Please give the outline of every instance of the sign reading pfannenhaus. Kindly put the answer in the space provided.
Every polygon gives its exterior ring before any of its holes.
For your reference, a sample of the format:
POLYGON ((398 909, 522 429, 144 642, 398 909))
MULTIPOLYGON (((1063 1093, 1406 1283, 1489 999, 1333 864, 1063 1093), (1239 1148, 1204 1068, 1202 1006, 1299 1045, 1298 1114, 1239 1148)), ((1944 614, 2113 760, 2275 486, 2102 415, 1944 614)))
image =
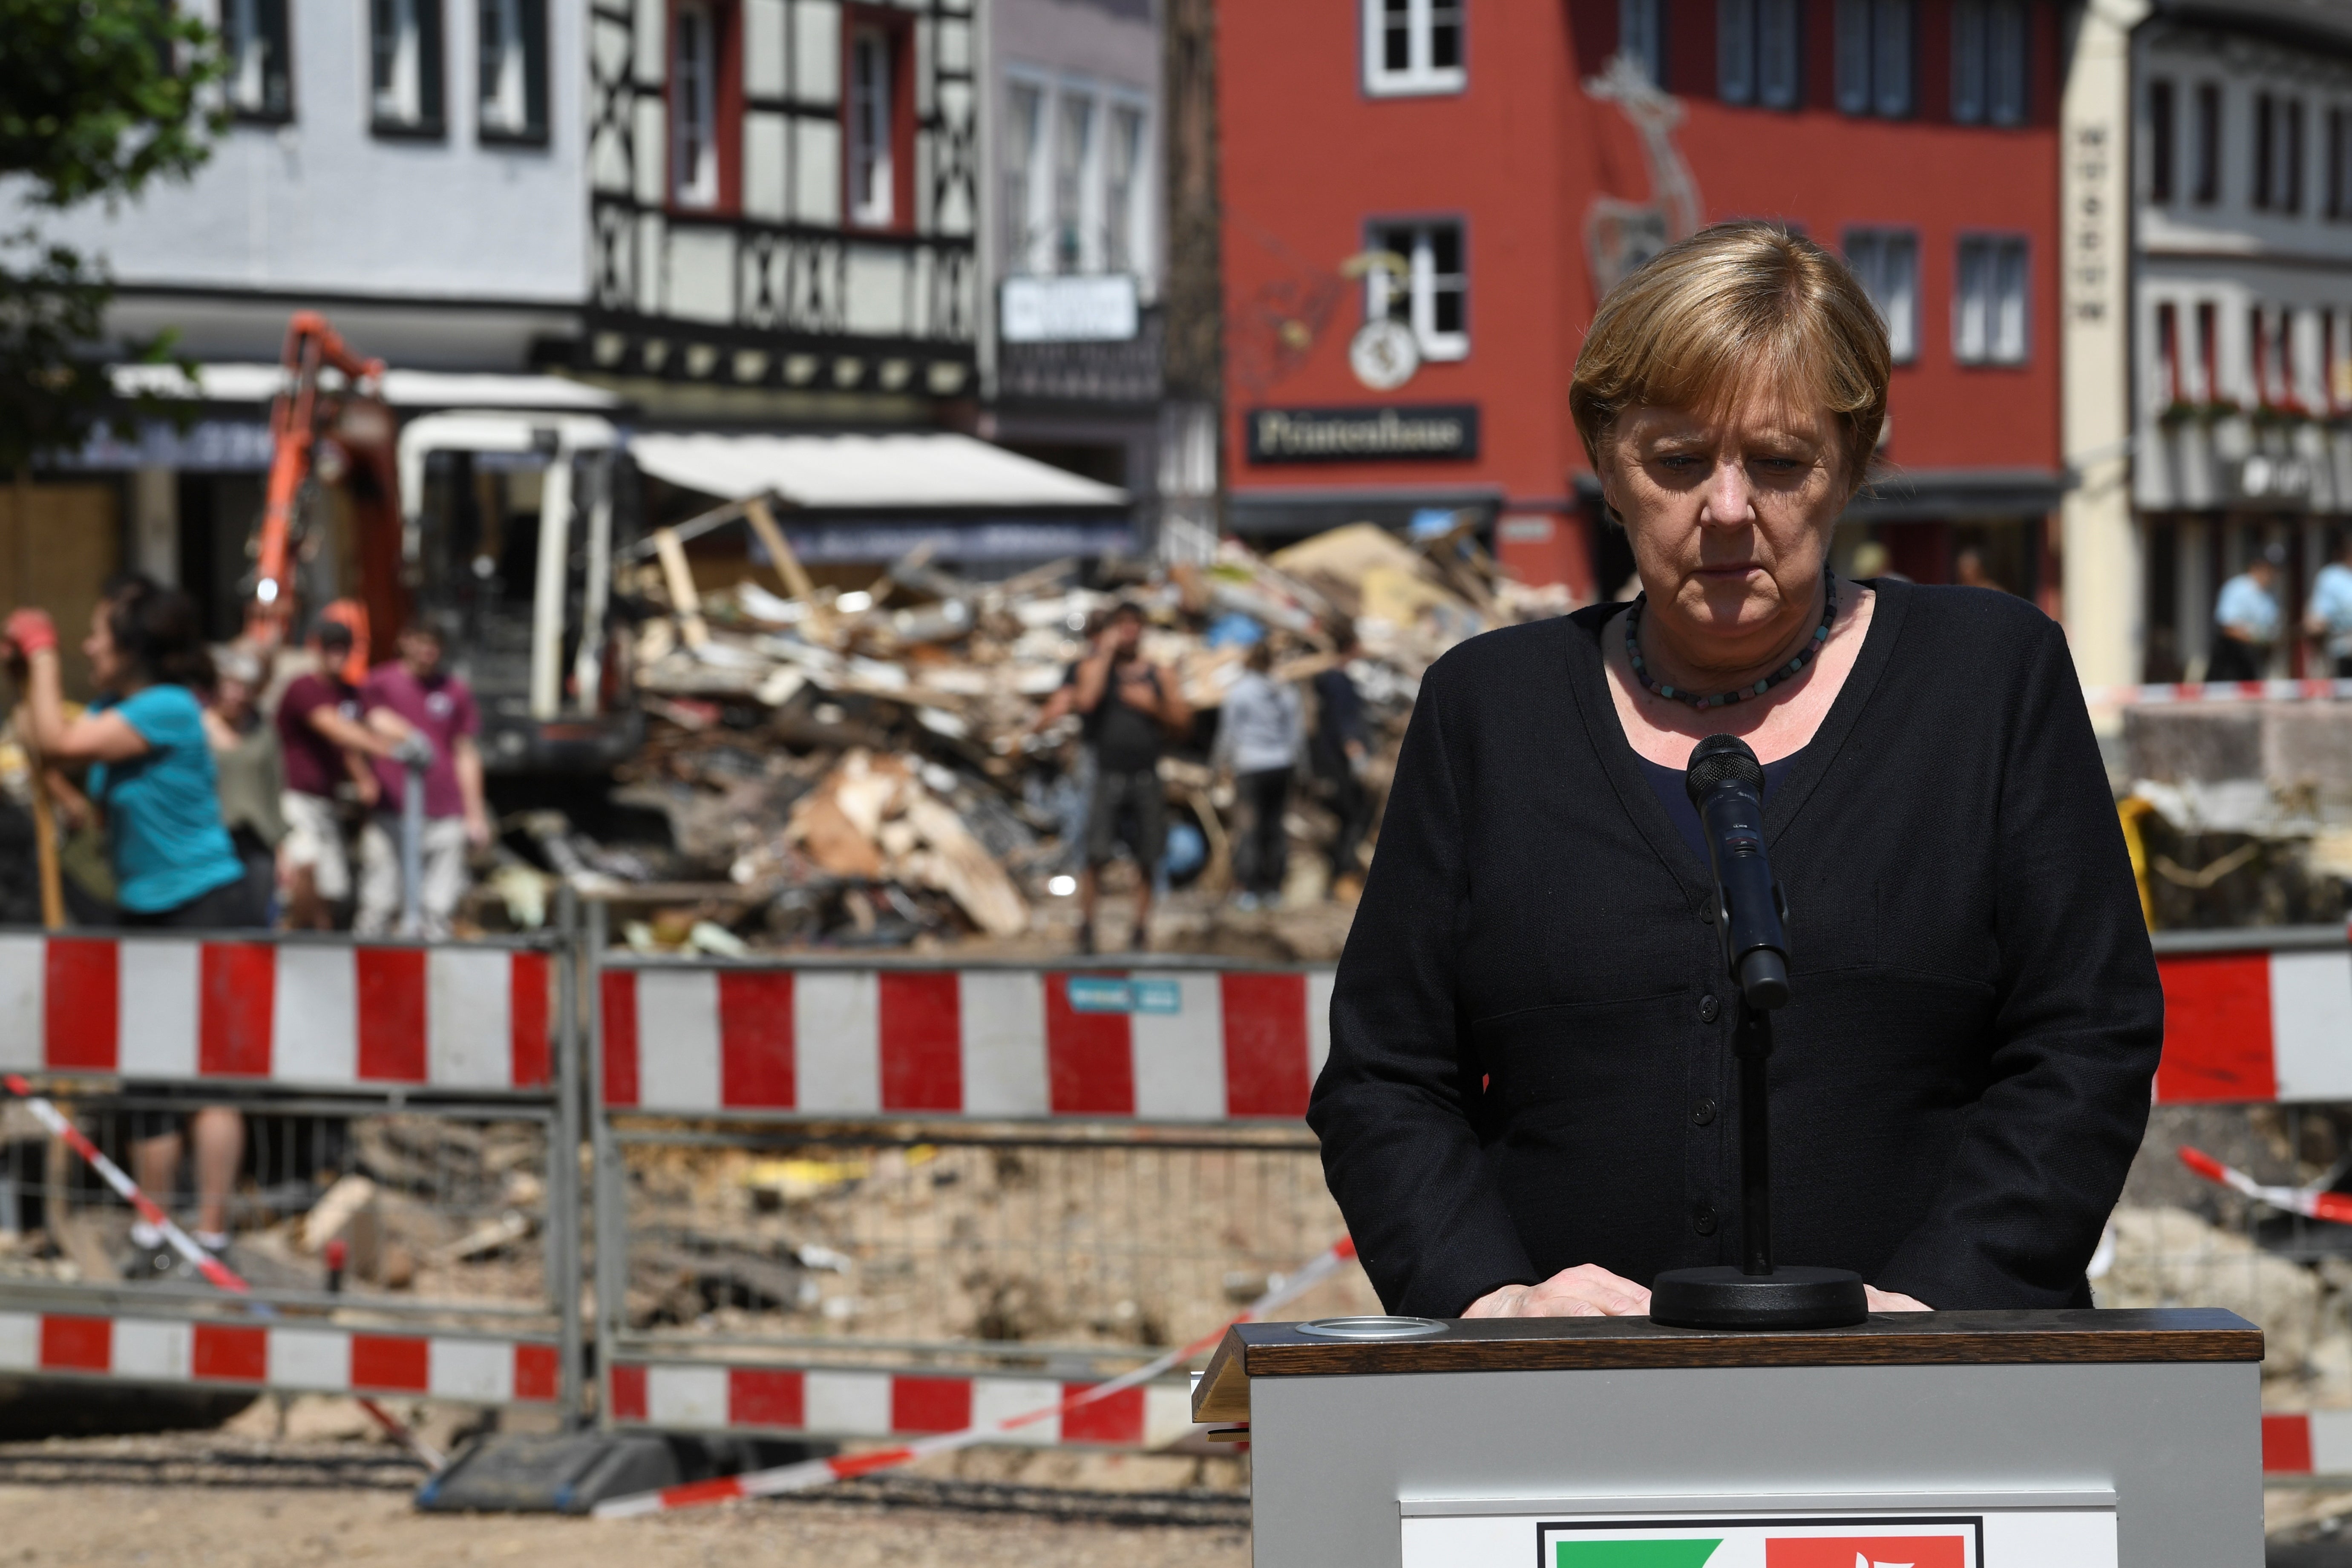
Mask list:
POLYGON ((1476 458, 1479 441, 1479 410, 1475 405, 1426 405, 1312 408, 1261 408, 1249 411, 1245 419, 1247 460, 1259 464, 1383 460, 1454 460, 1476 458))

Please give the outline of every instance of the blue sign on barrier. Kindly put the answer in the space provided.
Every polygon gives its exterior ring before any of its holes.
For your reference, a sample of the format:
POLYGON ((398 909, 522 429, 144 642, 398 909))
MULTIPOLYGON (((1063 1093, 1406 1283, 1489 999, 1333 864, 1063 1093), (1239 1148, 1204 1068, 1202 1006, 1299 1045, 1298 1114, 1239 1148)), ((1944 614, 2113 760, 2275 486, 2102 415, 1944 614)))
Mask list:
POLYGON ((1181 1013, 1181 991, 1179 983, 1171 979, 1119 980, 1104 977, 1073 975, 1066 980, 1066 993, 1071 1009, 1083 1013, 1111 1013, 1160 1015, 1177 1015, 1181 1013))

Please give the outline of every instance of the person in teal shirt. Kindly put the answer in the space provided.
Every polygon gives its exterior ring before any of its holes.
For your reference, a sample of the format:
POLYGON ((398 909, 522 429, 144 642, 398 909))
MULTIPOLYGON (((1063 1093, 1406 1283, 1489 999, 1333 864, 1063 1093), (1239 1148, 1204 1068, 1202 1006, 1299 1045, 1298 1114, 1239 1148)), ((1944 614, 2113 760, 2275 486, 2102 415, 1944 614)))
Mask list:
MULTIPOLYGON (((46 763, 89 763, 88 794, 104 814, 122 925, 214 931, 263 926, 267 921, 221 818, 215 768, 198 693, 210 688, 212 673, 194 605, 186 595, 136 574, 109 584, 83 647, 102 699, 70 721, 64 713, 56 626, 45 610, 21 607, 6 618, 5 637, 25 668, 28 735, 46 763)), ((227 1247, 227 1199, 245 1151, 243 1118, 232 1108, 207 1104, 186 1118, 194 1133, 198 1205, 196 1240, 217 1254, 227 1247)), ((153 1194, 173 1193, 184 1148, 180 1117, 172 1110, 141 1110, 132 1118, 133 1164, 138 1184, 153 1194)), ((142 1218, 134 1226, 127 1278, 163 1279, 181 1270, 161 1231, 142 1218)), ((143 1096, 171 1098, 179 1086, 129 1083, 124 1088, 143 1096)))
POLYGON ((91 634, 83 646, 101 696, 79 719, 65 721, 54 625, 43 610, 18 610, 6 622, 6 634, 27 666, 32 738, 47 762, 90 763, 87 793, 103 809, 123 924, 218 929, 259 926, 263 916, 240 891, 244 872, 220 814, 215 766, 197 692, 210 686, 211 669, 192 603, 184 595, 137 576, 112 584, 93 615, 91 634))

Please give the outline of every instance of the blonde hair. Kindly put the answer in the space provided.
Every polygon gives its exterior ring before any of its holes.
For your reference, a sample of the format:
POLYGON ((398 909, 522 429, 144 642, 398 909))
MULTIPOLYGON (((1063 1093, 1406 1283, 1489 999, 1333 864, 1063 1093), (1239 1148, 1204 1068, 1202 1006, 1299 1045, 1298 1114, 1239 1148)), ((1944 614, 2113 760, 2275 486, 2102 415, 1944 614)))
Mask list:
POLYGON ((1859 488, 1885 421, 1891 354, 1885 326, 1847 267, 1822 247, 1774 223, 1742 221, 1715 225, 1664 249, 1613 289, 1601 303, 1576 363, 1570 408, 1589 457, 1598 469, 1601 447, 1622 415, 1640 406, 1717 411, 1760 381, 1795 407, 1826 407, 1842 426, 1848 488, 1859 488))

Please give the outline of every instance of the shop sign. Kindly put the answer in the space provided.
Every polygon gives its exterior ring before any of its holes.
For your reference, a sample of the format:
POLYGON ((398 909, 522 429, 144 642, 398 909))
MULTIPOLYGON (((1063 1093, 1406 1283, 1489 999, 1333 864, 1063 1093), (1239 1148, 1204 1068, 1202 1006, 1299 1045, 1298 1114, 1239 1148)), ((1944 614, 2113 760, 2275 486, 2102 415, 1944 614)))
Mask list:
POLYGON ((1002 339, 1008 343, 1129 342, 1139 333, 1139 311, 1136 279, 1129 275, 1013 277, 1002 283, 1000 324, 1002 339))
POLYGON ((2308 500, 2315 484, 2311 460, 2300 456, 2255 453, 2243 458, 2238 467, 2239 494, 2247 500, 2308 500))
POLYGON ((1264 408, 1250 410, 1244 419, 1247 459, 1255 464, 1416 460, 1465 460, 1477 458, 1479 450, 1479 408, 1475 405, 1419 405, 1321 408, 1264 408))

